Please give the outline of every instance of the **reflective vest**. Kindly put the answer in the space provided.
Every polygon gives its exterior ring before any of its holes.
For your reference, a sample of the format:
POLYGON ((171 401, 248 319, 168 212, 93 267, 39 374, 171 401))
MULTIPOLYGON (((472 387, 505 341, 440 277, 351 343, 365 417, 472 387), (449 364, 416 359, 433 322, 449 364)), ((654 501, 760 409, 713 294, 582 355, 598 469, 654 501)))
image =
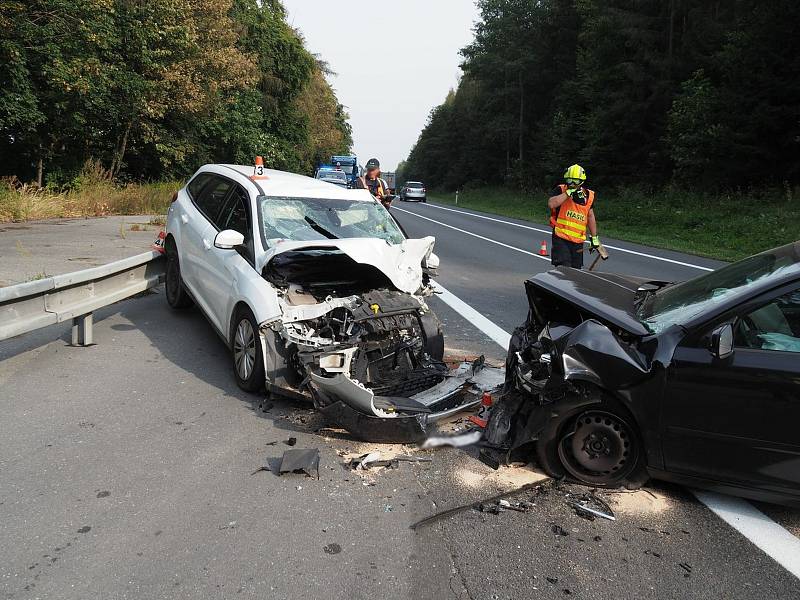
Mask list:
POLYGON ((367 180, 366 177, 360 177, 361 182, 365 189, 369 190, 374 196, 380 199, 386 196, 386 192, 385 187, 383 180, 379 177, 374 180, 367 180), (368 181, 375 181, 374 188, 369 185, 368 181))
MULTIPOLYGON (((553 229, 556 236, 574 243, 583 243, 586 238, 586 231, 588 220, 589 211, 591 210, 595 195, 594 191, 587 190, 587 196, 586 203, 582 205, 575 203, 571 197, 568 197, 566 201, 558 207, 551 210, 550 224, 553 229)), ((566 192, 567 186, 562 183, 559 187, 562 193, 566 192)))

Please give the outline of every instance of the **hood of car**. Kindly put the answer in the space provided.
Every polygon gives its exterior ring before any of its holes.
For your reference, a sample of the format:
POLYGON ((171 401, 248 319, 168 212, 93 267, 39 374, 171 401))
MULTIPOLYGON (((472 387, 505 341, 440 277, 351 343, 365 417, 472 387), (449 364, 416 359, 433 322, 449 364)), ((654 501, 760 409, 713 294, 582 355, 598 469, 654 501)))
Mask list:
POLYGON ((643 336, 650 333, 636 315, 635 297, 638 290, 642 285, 663 283, 641 278, 608 273, 599 273, 562 267, 536 275, 527 282, 529 301, 535 302, 534 296, 544 292, 559 302, 566 302, 578 308, 583 312, 637 335, 643 336))
MULTIPOLYGON (((435 237, 429 236, 421 239, 406 239, 400 244, 391 244, 379 238, 361 238, 305 241, 283 241, 272 247, 265 255, 263 264, 268 270, 274 262, 282 262, 281 270, 287 272, 284 258, 294 256, 298 257, 309 253, 340 252, 359 264, 371 266, 381 272, 398 290, 413 294, 422 286, 422 261, 427 259, 432 251, 435 241, 435 237)), ((332 272, 333 277, 339 275, 332 272)))

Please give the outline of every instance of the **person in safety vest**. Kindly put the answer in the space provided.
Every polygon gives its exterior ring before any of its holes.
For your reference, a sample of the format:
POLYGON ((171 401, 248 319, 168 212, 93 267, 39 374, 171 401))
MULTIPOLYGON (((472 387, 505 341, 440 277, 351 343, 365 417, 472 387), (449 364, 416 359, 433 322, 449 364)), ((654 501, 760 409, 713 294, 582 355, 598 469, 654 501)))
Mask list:
POLYGON ((565 183, 557 186, 548 201, 550 212, 550 224, 553 229, 551 248, 551 261, 554 266, 568 266, 581 269, 583 265, 584 242, 587 238, 587 229, 592 250, 600 246, 593 206, 595 199, 595 192, 584 187, 587 172, 579 165, 575 164, 567 168, 564 174, 565 183))
POLYGON ((385 180, 380 178, 380 164, 377 158, 372 158, 367 161, 365 168, 365 176, 359 177, 355 180, 354 188, 359 189, 366 189, 388 209, 393 198, 389 192, 389 188, 385 180))

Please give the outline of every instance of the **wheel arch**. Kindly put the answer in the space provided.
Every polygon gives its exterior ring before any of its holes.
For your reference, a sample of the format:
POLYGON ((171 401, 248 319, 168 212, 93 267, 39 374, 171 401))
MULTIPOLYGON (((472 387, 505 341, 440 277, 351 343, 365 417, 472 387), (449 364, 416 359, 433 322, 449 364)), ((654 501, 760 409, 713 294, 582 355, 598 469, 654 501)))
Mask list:
MULTIPOLYGON (((238 322, 237 316, 242 308, 246 308, 252 314, 255 316, 255 312, 249 304, 244 300, 239 300, 233 306, 230 314, 229 323, 227 334, 227 340, 228 347, 232 349, 235 332, 238 322)), ((256 334, 260 336, 260 331, 256 331, 256 334)))

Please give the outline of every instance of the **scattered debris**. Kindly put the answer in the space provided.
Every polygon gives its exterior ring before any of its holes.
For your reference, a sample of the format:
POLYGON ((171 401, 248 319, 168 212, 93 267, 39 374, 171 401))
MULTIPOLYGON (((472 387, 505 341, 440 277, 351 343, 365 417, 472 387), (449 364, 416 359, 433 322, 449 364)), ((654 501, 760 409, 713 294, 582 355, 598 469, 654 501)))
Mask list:
POLYGON ((517 494, 531 490, 541 491, 541 483, 531 483, 507 492, 502 493, 487 499, 479 500, 472 503, 456 507, 434 514, 411 525, 410 529, 415 530, 423 526, 428 525, 445 517, 472 509, 478 509, 482 505, 486 505, 517 494))
POLYGON ((391 468, 398 468, 400 462, 410 462, 414 463, 431 462, 433 458, 427 457, 420 457, 404 455, 400 455, 389 458, 383 459, 381 452, 376 451, 353 458, 352 458, 345 464, 354 470, 358 471, 367 470, 380 467, 391 468))
POLYGON ((679 568, 680 567, 685 571, 684 576, 686 578, 690 577, 690 576, 692 572, 692 568, 690 564, 685 562, 678 564, 679 568))
POLYGON ((291 446, 295 446, 297 442, 297 440, 295 437, 291 437, 283 443, 287 444, 285 445, 291 446))
POLYGON ((482 503, 476 508, 481 512, 487 512, 493 514, 498 514, 503 511, 527 512, 535 506, 535 503, 524 501, 516 502, 512 503, 505 499, 501 499, 493 503, 482 503))
POLYGON ((421 448, 426 449, 443 446, 462 447, 473 445, 479 442, 483 436, 483 432, 479 431, 471 431, 463 434, 452 436, 433 436, 428 438, 422 443, 421 448))
POLYGON ((501 464, 500 460, 496 457, 494 452, 490 451, 489 449, 483 448, 479 453, 478 459, 483 463, 495 470, 499 470, 501 464))
POLYGON ((551 530, 555 535, 564 537, 569 536, 569 532, 563 529, 560 525, 554 524, 551 526, 551 530))
POLYGON ((320 458, 318 449, 292 449, 284 452, 279 469, 279 474, 287 473, 304 472, 309 476, 319 478, 319 462, 320 458))
POLYGON ((369 467, 372 463, 380 461, 382 455, 381 452, 375 451, 376 452, 371 452, 351 460, 351 466, 356 470, 362 470, 369 467))
POLYGON ((339 554, 342 549, 340 545, 336 543, 332 543, 323 547, 324 552, 327 554, 339 554))
POLYGON ((614 513, 607 503, 593 492, 589 492, 580 495, 572 497, 568 494, 567 504, 574 508, 577 515, 590 521, 598 517, 613 521, 617 521, 614 513))

